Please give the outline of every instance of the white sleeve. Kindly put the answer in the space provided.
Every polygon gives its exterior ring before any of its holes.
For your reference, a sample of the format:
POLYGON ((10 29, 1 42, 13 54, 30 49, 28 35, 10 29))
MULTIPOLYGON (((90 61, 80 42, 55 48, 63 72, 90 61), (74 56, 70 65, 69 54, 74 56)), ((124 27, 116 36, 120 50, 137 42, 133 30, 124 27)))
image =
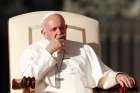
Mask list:
POLYGON ((46 74, 50 71, 51 67, 53 67, 57 62, 47 50, 45 49, 34 50, 29 48, 30 49, 27 49, 24 51, 22 57, 21 55, 20 64, 20 69, 22 78, 24 76, 28 76, 33 77, 33 75, 36 79, 37 80, 42 80, 46 74))
POLYGON ((96 84, 96 86, 106 89, 111 87, 117 84, 115 78, 117 74, 117 72, 115 72, 104 64, 97 56, 94 51, 91 47, 87 45, 86 47, 87 47, 86 51, 87 49, 87 55, 89 59, 91 65, 92 73, 91 73, 94 80, 95 80, 96 84))
POLYGON ((117 84, 116 79, 116 77, 117 73, 120 73, 118 72, 113 71, 111 68, 110 68, 104 64, 102 64, 104 63, 100 61, 102 67, 103 73, 103 75, 99 81, 98 86, 104 89, 107 89, 112 87, 116 85, 117 84))

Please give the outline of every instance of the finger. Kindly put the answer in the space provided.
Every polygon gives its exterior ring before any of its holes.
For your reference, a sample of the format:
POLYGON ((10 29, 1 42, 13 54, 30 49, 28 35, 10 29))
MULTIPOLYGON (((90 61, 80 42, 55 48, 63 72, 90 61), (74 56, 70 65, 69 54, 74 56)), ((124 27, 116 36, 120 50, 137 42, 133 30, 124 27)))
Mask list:
POLYGON ((124 84, 123 85, 122 87, 127 86, 125 87, 129 86, 127 84, 126 77, 120 77, 119 79, 119 83, 120 81, 124 84))
POLYGON ((57 34, 56 39, 65 39, 65 34, 61 34, 63 35, 58 35, 57 34))
POLYGON ((124 87, 124 85, 123 81, 119 80, 118 83, 122 86, 120 87, 124 87))
POLYGON ((134 79, 135 78, 130 77, 130 81, 133 88, 136 83, 134 79))
POLYGON ((63 43, 65 40, 63 39, 59 39, 59 41, 63 43))
POLYGON ((128 75, 124 80, 124 82, 126 86, 126 87, 131 88, 132 88, 133 84, 133 83, 130 77, 128 75))
POLYGON ((65 43, 65 40, 63 39, 59 39, 59 40, 62 45, 63 47, 65 43))
POLYGON ((132 88, 133 84, 133 83, 130 77, 127 79, 127 81, 128 87, 131 88, 132 88))
POLYGON ((132 78, 132 81, 135 86, 136 82, 134 79, 134 78, 132 78))
POLYGON ((133 78, 129 76, 126 78, 128 78, 127 81, 129 85, 130 89, 131 88, 135 85, 135 81, 134 78, 133 78))
POLYGON ((53 43, 60 45, 60 46, 65 43, 63 42, 66 40, 62 39, 55 39, 55 42, 53 43))
POLYGON ((60 39, 65 39, 66 35, 67 34, 62 34, 60 37, 60 39))

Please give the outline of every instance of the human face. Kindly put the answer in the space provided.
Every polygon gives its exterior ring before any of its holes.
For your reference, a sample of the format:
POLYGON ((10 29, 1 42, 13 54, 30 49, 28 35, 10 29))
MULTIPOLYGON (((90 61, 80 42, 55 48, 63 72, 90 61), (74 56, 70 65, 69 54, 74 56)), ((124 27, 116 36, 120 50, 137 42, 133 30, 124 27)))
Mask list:
POLYGON ((66 40, 66 25, 64 19, 61 15, 52 15, 50 16, 44 20, 43 26, 43 30, 42 33, 44 37, 51 41, 51 40, 58 39, 62 39, 66 40))

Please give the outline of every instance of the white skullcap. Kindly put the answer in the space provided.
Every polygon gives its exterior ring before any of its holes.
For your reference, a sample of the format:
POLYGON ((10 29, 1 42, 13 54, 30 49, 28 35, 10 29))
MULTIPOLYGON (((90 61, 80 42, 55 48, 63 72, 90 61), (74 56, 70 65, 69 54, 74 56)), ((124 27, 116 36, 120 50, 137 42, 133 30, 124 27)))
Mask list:
POLYGON ((50 12, 46 14, 42 19, 40 25, 41 23, 41 32, 43 28, 42 26, 45 19, 52 15, 58 14, 60 13, 54 12, 50 12))
POLYGON ((54 12, 50 12, 48 13, 43 17, 41 21, 41 25, 42 25, 45 19, 52 15, 55 15, 60 13, 54 12))

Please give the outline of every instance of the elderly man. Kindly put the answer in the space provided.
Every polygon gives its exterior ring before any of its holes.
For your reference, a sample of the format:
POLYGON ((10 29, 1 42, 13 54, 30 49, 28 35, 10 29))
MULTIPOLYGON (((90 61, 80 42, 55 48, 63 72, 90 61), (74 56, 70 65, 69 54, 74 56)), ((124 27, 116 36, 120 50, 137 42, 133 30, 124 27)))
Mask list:
POLYGON ((96 55, 94 51, 90 46, 76 42, 72 41, 66 40, 66 32, 67 26, 63 17, 63 16, 57 13, 48 13, 43 19, 41 27, 42 27, 41 33, 44 37, 44 39, 39 41, 34 44, 31 45, 26 49, 21 57, 21 74, 22 76, 26 76, 35 77, 36 79, 36 92, 39 93, 93 93, 92 88, 97 87, 105 88, 109 88, 117 84, 119 84, 123 87, 133 87, 135 84, 135 80, 131 77, 125 74, 118 72, 116 72, 111 69, 104 64, 99 59, 96 55))

